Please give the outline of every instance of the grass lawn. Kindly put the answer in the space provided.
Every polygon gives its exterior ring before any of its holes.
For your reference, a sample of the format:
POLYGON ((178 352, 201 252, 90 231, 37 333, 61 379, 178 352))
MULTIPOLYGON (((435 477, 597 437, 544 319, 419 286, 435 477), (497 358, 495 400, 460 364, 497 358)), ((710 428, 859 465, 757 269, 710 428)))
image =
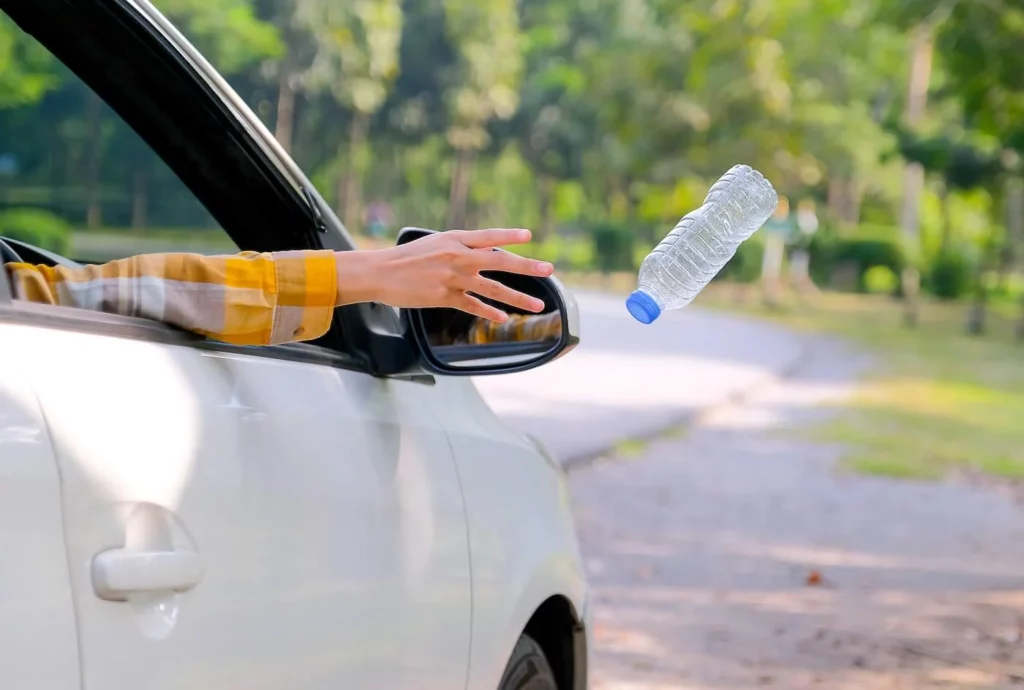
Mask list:
POLYGON ((847 413, 811 432, 820 439, 840 442, 849 448, 848 466, 857 471, 896 477, 939 478, 955 470, 969 469, 1007 478, 1024 479, 1024 344, 1013 341, 1014 304, 994 305, 986 335, 979 337, 965 335, 966 304, 924 303, 918 328, 910 330, 901 325, 902 305, 887 297, 824 293, 803 307, 793 302, 778 310, 766 310, 754 294, 737 304, 735 286, 714 286, 697 300, 703 306, 740 311, 800 330, 835 334, 853 341, 878 357, 882 368, 866 381, 847 413))

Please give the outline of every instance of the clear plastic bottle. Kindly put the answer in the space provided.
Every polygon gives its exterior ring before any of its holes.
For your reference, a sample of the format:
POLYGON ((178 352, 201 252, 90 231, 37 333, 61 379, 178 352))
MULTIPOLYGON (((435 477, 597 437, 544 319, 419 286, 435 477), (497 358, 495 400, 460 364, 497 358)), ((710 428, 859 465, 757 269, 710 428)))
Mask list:
POLYGON ((642 323, 648 324, 656 320, 663 310, 681 308, 689 304, 734 255, 740 244, 760 228, 776 209, 779 197, 773 187, 760 173, 748 166, 738 164, 723 175, 711 188, 701 207, 685 216, 643 261, 639 272, 638 289, 627 298, 626 306, 632 316, 642 323))

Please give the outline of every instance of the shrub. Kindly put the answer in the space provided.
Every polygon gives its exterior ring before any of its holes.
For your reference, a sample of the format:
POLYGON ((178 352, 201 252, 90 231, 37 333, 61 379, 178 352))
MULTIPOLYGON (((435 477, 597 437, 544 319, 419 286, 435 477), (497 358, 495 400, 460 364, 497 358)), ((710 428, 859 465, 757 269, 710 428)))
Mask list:
POLYGON ((541 242, 534 242, 524 245, 513 245, 508 248, 518 254, 553 263, 560 269, 581 272, 592 270, 594 266, 594 248, 588 238, 564 237, 557 235, 552 235, 541 242))
POLYGON ((975 268, 973 263, 965 253, 954 251, 950 251, 936 257, 929 268, 927 279, 927 287, 938 298, 948 300, 954 300, 965 296, 969 291, 972 284, 975 268))
POLYGON ((584 238, 566 241, 565 247, 560 259, 569 270, 582 272, 594 269, 595 260, 594 246, 584 238))
POLYGON ((594 257, 598 268, 605 273, 616 271, 635 271, 634 254, 635 235, 630 228, 618 225, 602 224, 594 227, 591 232, 594 251, 594 257))
POLYGON ((867 291, 866 274, 872 267, 885 267, 898 277, 907 263, 896 229, 891 229, 892 237, 887 237, 876 231, 868 235, 856 235, 845 237, 816 235, 810 246, 812 275, 817 283, 834 285, 834 274, 844 267, 852 268, 856 276, 856 288, 861 291, 867 291))
POLYGON ((0 213, 0 236, 18 240, 60 254, 66 254, 69 247, 72 233, 70 225, 60 217, 42 209, 30 208, 14 208, 0 213))
POLYGON ((867 292, 873 294, 880 294, 891 295, 896 293, 900 283, 899 278, 893 270, 887 266, 876 265, 871 267, 864 273, 863 280, 864 287, 867 292))

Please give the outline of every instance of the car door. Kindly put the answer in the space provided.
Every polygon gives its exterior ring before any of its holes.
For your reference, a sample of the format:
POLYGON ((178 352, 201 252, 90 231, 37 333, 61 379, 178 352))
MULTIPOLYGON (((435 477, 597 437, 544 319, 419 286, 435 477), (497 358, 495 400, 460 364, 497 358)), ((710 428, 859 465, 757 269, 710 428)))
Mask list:
MULTIPOLYGON (((58 470, 46 431, 45 421, 13 344, 19 337, 21 329, 0 323, 0 553, 4 554, 0 573, 0 671, 3 675, 3 686, 33 690, 73 690, 79 687, 79 662, 72 596, 64 547, 58 470)), ((0 313, 8 308, 6 283, 0 285, 0 313)))
POLYGON ((388 381, 326 365, 120 337, 26 326, 15 356, 37 358, 28 369, 48 420, 62 475, 67 546, 78 616, 85 688, 290 688, 461 687, 465 681, 470 616, 468 550, 461 496, 447 441, 433 424, 421 384, 388 381))
MULTIPOLYGON (((197 339, 147 321, 50 306, 13 303, 3 314, 20 336, 4 345, 38 396, 59 467, 66 550, 79 634, 82 686, 88 690, 218 688, 452 688, 465 686, 470 642, 470 581, 466 520, 459 482, 447 438, 430 412, 431 389, 421 381, 376 379, 331 342, 268 348, 235 347, 197 339)), ((150 24, 133 3, 92 0, 2 0, 1 6, 84 81, 63 86, 85 100, 99 95, 119 115, 103 110, 104 127, 129 137, 125 123, 143 136, 127 150, 148 153, 147 168, 183 181, 172 192, 177 205, 193 204, 196 212, 175 208, 176 217, 216 220, 224 240, 259 252, 317 246, 307 202, 270 158, 274 152, 218 93, 216 81, 196 73, 196 57, 175 51, 176 36, 150 24)), ((138 233, 123 234, 125 255, 137 250, 138 233)))

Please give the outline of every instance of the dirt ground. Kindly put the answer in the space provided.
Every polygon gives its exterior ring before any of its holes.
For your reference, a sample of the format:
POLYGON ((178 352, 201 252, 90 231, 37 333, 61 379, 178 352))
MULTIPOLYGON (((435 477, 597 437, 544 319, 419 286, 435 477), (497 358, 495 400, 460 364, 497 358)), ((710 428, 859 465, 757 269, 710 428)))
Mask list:
POLYGON ((755 687, 859 689, 1024 688, 1024 513, 1010 495, 973 482, 908 482, 850 475, 838 465, 842 449, 809 442, 798 431, 823 415, 840 414, 832 403, 848 395, 868 363, 836 343, 823 342, 801 374, 743 404, 719 409, 700 418, 684 435, 655 442, 637 456, 604 461, 573 471, 572 486, 581 539, 595 593, 594 690, 737 690, 755 687))

